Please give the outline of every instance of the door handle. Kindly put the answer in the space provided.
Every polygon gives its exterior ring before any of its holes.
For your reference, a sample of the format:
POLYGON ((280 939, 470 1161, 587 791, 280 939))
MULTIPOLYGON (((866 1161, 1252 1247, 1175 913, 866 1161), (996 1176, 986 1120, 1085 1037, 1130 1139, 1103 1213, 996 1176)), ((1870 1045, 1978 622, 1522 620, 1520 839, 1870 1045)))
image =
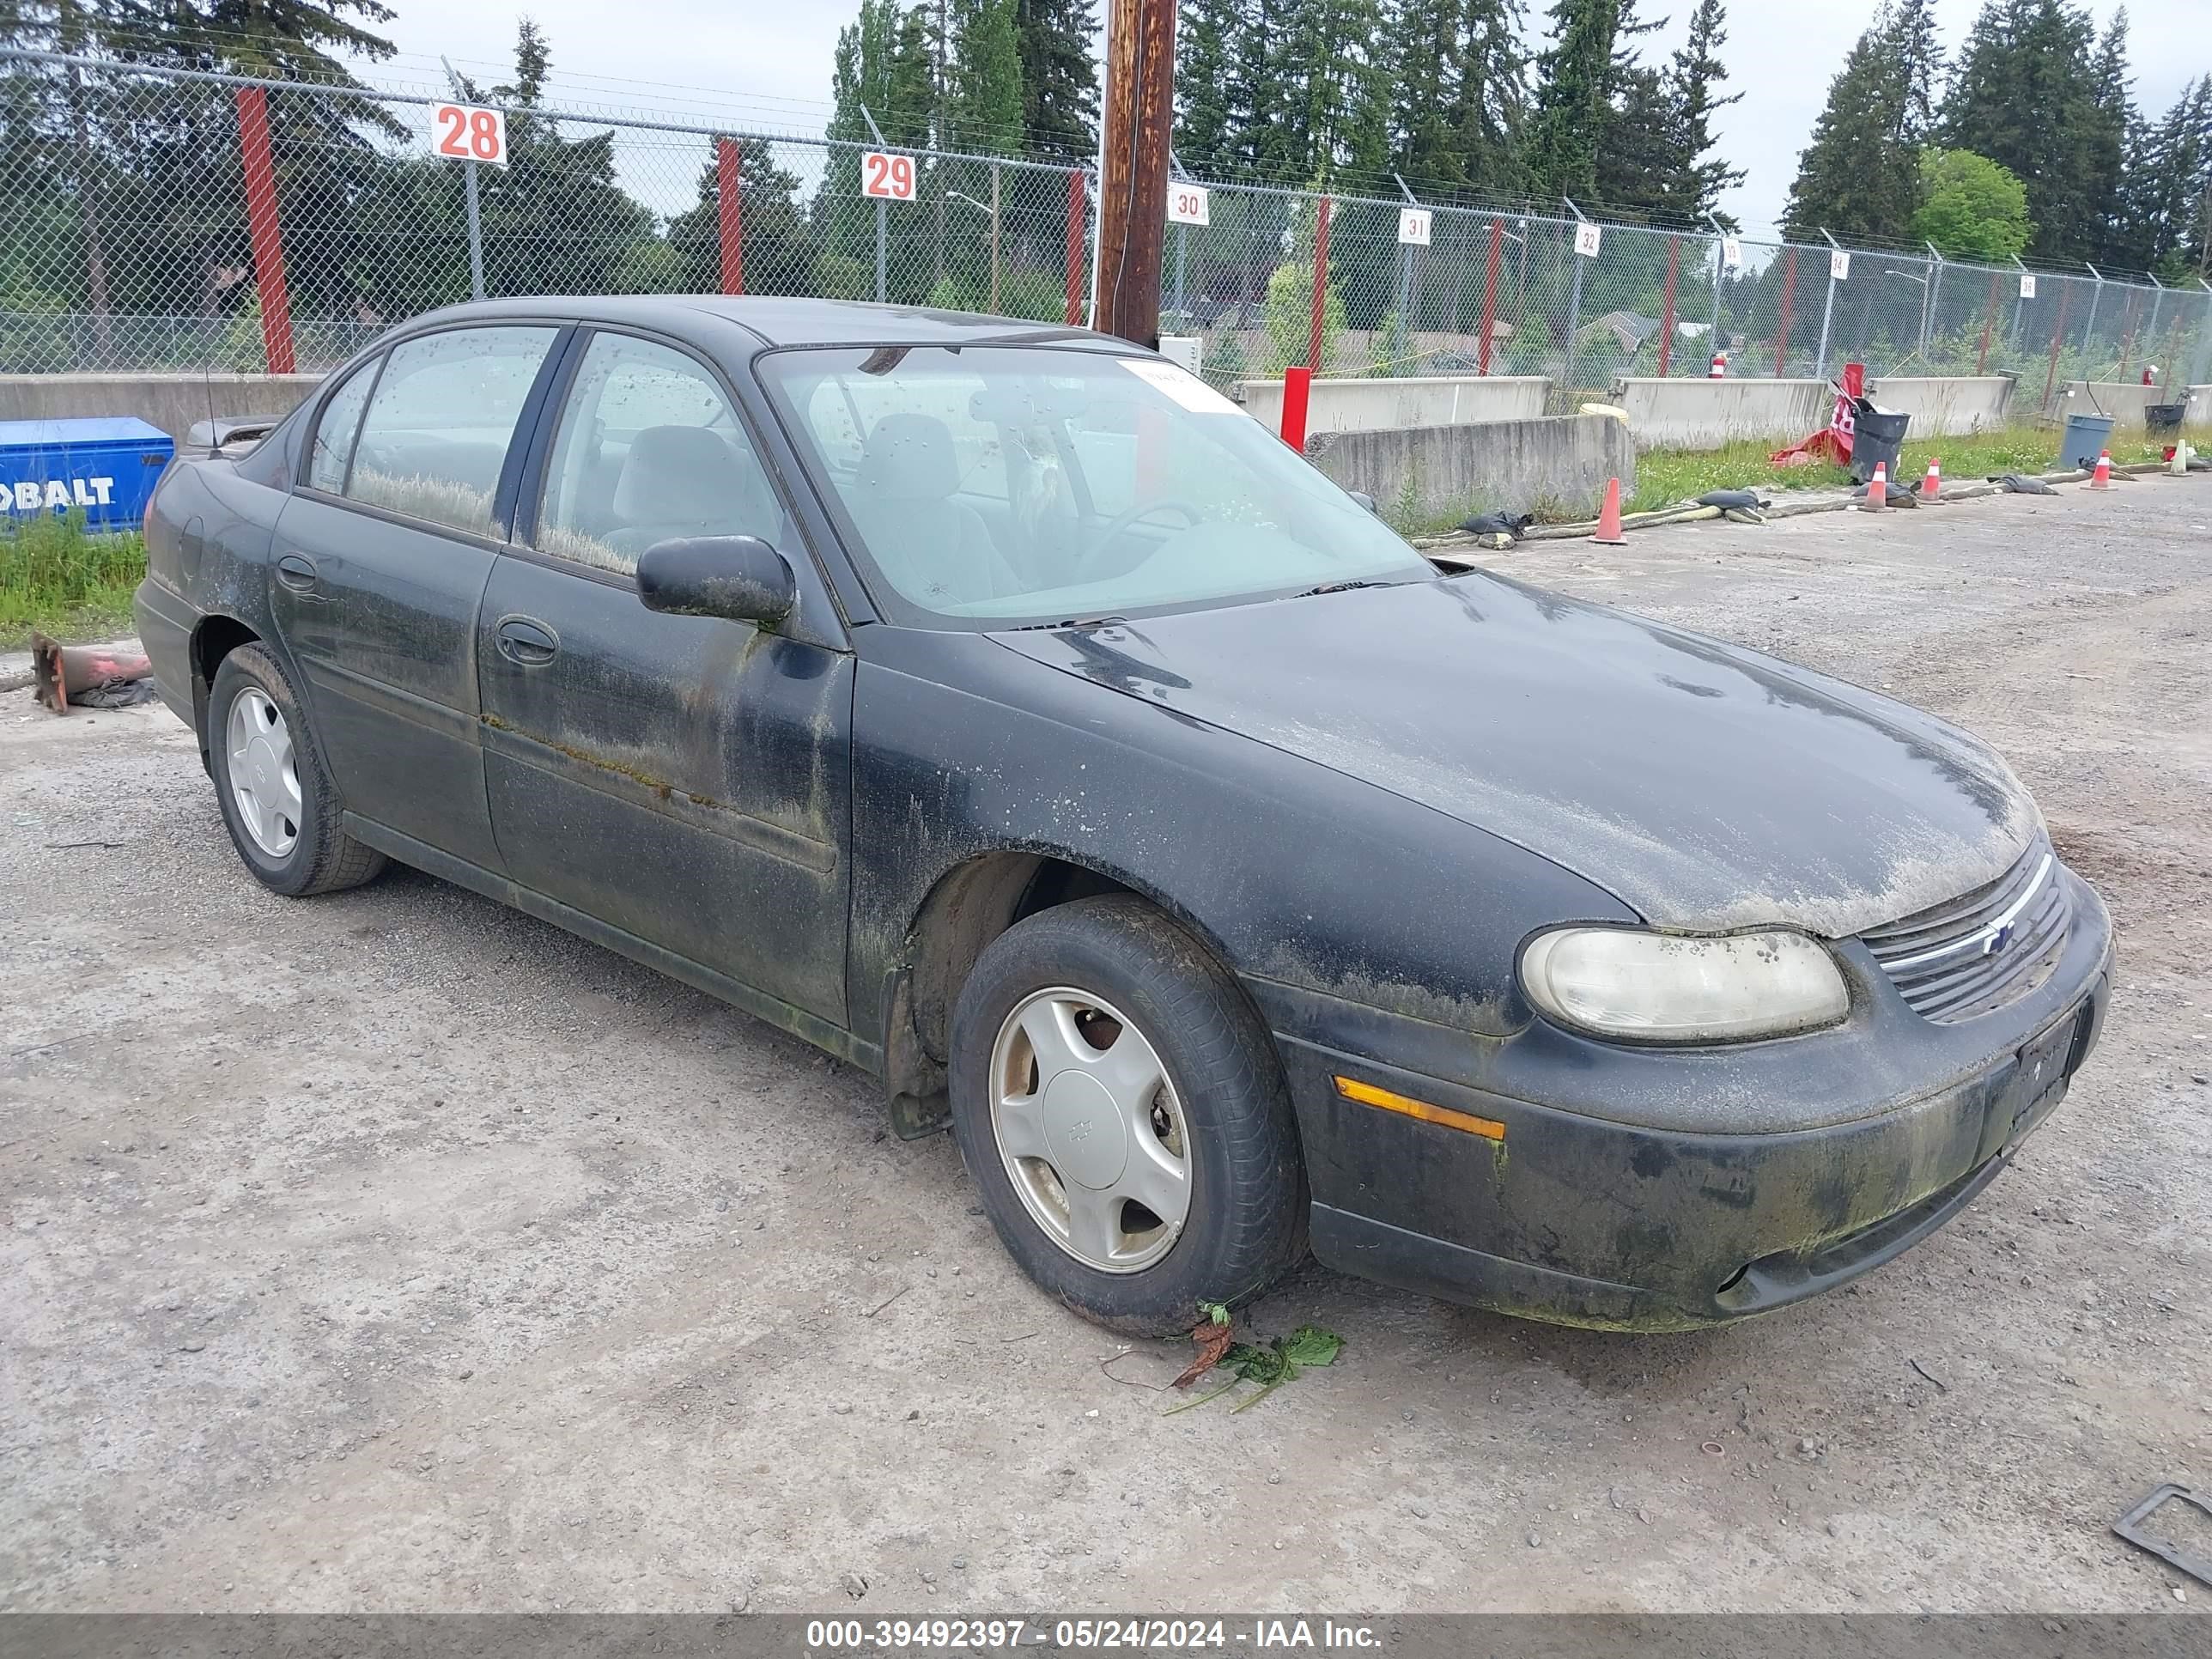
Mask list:
POLYGON ((295 553, 282 556, 276 567, 278 581, 295 593, 317 597, 319 578, 316 565, 302 556, 295 553))
POLYGON ((512 616, 501 618, 495 628, 495 648, 501 656, 520 667, 534 667, 550 662, 558 653, 558 637, 549 625, 529 617, 512 616))

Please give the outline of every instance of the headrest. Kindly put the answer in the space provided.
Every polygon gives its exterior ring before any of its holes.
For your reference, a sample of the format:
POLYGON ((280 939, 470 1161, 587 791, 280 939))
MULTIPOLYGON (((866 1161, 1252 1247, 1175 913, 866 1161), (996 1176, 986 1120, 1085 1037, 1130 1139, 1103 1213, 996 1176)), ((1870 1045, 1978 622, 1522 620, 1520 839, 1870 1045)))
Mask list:
POLYGON ((868 436, 858 479, 860 486, 878 500, 927 501, 949 497, 958 483, 958 468, 951 435, 945 422, 933 416, 903 412, 885 416, 877 421, 868 436))
POLYGON ((629 522, 710 524, 738 516, 745 502, 744 486, 732 446, 718 434, 702 427, 664 425, 640 430, 630 447, 611 504, 617 516, 629 522))

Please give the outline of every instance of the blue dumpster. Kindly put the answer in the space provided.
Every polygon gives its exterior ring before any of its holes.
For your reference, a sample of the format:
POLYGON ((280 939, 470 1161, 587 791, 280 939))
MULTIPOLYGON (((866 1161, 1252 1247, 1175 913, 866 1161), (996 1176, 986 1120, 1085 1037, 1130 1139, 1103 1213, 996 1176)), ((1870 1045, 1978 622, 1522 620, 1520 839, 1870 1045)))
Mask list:
POLYGON ((59 516, 81 508, 88 527, 98 532, 137 529, 156 483, 174 453, 173 440, 158 428, 136 417, 88 417, 0 422, 0 521, 13 525, 40 514, 59 516))

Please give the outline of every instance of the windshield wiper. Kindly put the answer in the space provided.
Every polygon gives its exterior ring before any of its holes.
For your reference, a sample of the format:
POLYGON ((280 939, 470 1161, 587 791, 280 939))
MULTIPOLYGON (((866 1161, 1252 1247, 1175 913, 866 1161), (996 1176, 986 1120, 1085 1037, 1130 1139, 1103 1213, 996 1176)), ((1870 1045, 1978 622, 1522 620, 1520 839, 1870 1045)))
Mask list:
POLYGON ((1358 579, 1330 583, 1324 583, 1305 590, 1295 597, 1311 597, 1359 589, 1382 587, 1397 585, 1392 582, 1363 579, 1358 579))
POLYGON ((1126 623, 1129 620, 1125 616, 1113 614, 1091 617, 1017 625, 1006 631, 1029 631, 1048 629, 1089 629, 1114 624, 1126 623))

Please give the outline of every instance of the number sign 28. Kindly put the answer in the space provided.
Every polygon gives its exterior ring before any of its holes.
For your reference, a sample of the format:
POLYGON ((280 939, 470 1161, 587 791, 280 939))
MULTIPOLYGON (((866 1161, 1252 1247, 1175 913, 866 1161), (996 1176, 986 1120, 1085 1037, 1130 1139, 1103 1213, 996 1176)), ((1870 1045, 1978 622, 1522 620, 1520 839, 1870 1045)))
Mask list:
POLYGON ((432 114, 434 153, 441 157, 477 161, 501 167, 507 164, 504 113, 501 110, 448 103, 433 106, 432 114))
POLYGON ((913 156, 880 152, 865 152, 862 156, 862 194, 866 197, 904 201, 913 199, 915 193, 915 165, 913 156))

